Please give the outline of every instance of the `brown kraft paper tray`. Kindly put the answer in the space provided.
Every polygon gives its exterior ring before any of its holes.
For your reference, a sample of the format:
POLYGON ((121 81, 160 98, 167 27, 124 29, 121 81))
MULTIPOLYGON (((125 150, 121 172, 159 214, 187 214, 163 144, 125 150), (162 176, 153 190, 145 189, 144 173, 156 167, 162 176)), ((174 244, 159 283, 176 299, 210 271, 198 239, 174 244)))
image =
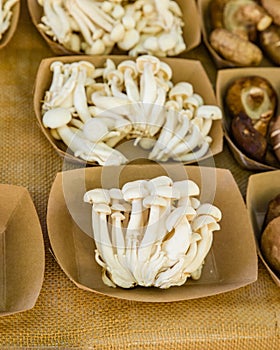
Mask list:
POLYGON ((257 277, 257 257, 254 237, 245 204, 230 171, 223 169, 189 166, 130 165, 121 167, 91 167, 62 172, 58 174, 53 184, 49 198, 47 218, 48 232, 52 249, 58 263, 69 278, 78 288, 117 298, 147 302, 168 302, 198 298, 221 293, 236 289, 256 281, 257 277), (111 288, 105 285, 101 278, 101 268, 95 261, 94 251, 95 247, 91 231, 91 206, 83 201, 84 194, 87 190, 98 187, 121 187, 124 183, 138 179, 149 179, 161 175, 168 175, 174 180, 191 179, 197 183, 201 192, 199 198, 202 202, 210 202, 222 209, 221 231, 215 232, 213 245, 206 259, 201 278, 197 281, 189 280, 181 287, 172 287, 166 290, 139 287, 129 290, 118 288, 111 288))

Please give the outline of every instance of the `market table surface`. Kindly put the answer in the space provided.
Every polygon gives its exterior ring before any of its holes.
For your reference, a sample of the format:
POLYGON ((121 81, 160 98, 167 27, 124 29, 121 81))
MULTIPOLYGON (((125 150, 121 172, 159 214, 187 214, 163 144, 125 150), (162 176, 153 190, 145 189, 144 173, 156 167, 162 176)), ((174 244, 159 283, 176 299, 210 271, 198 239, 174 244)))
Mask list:
MULTIPOLYGON (((26 348, 47 349, 51 348, 106 349, 266 349, 279 349, 280 333, 280 297, 279 290, 260 261, 258 267, 258 280, 245 287, 219 295, 199 299, 169 303, 145 303, 122 300, 104 296, 78 289, 67 277, 60 268, 50 252, 46 226, 46 213, 48 197, 55 175, 63 169, 74 169, 77 165, 65 163, 55 152, 38 127, 33 109, 33 88, 38 66, 42 58, 54 56, 31 22, 27 9, 26 1, 22 1, 20 18, 17 30, 12 40, 0 53, 0 72, 1 76, 0 97, 0 150, 0 183, 5 183, 24 186, 28 189, 36 207, 43 230, 46 253, 45 279, 40 295, 34 308, 24 312, 0 318, 0 348, 26 348)), ((223 152, 214 158, 217 167, 230 169, 238 185, 243 196, 245 196, 248 178, 253 172, 242 170, 234 160, 225 143, 223 152)), ((202 43, 199 47, 183 55, 183 58, 200 59, 213 84, 216 77, 216 72, 212 61, 202 43)))

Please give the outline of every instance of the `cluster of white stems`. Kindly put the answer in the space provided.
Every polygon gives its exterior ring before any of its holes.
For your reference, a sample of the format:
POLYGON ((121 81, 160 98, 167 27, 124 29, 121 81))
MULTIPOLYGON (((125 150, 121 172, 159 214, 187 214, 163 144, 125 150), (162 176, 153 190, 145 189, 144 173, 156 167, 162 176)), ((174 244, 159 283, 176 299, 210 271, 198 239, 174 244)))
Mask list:
POLYGON ((105 284, 112 287, 132 288, 136 286, 167 288, 184 284, 188 278, 199 279, 205 259, 212 245, 213 237, 213 232, 220 229, 219 221, 223 218, 221 211, 214 205, 207 203, 201 203, 197 197, 200 191, 196 183, 190 180, 174 181, 168 176, 161 176, 148 180, 138 180, 125 183, 121 189, 114 188, 108 189, 97 188, 87 191, 84 196, 84 201, 92 204, 92 227, 96 248, 95 253, 96 261, 102 268, 102 279, 105 284))
POLYGON ((119 165, 127 162, 126 157, 116 149, 116 146, 128 139, 135 139, 134 144, 149 150, 149 159, 157 161, 166 161, 170 159, 183 162, 196 161, 207 153, 212 140, 209 134, 213 121, 223 117, 219 106, 205 105, 202 97, 194 91, 192 84, 183 81, 173 84, 172 79, 172 71, 169 65, 158 58, 150 55, 143 55, 134 60, 125 60, 116 65, 112 59, 108 58, 103 67, 98 68, 88 61, 83 60, 71 63, 53 62, 50 67, 53 73, 51 85, 45 93, 42 109, 43 121, 44 126, 51 129, 52 136, 56 139, 61 140, 73 151, 74 155, 88 161, 96 162, 101 165, 119 165))
POLYGON ((109 54, 115 46, 133 56, 140 54, 153 54, 157 56, 172 56, 177 55, 186 49, 182 33, 183 22, 181 10, 176 1, 170 0, 142 0, 130 1, 114 0, 106 1, 84 0, 38 0, 38 2, 43 8, 43 15, 38 27, 42 30, 54 40, 66 48, 76 52, 82 52, 90 55, 109 54))
POLYGON ((12 9, 15 4, 19 2, 19 0, 0 0, 0 40, 2 39, 3 35, 9 28, 11 23, 11 19, 13 15, 12 9))

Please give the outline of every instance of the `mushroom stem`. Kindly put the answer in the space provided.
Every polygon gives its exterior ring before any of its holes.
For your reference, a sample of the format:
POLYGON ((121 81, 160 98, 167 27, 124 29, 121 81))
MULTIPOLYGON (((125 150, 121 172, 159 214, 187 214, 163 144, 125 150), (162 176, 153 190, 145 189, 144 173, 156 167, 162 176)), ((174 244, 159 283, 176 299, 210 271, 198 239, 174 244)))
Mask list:
POLYGON ((87 77, 86 71, 82 66, 78 74, 76 87, 75 87, 73 95, 73 103, 78 114, 82 122, 84 123, 92 118, 90 113, 88 109, 87 98, 85 89, 85 85, 87 77))

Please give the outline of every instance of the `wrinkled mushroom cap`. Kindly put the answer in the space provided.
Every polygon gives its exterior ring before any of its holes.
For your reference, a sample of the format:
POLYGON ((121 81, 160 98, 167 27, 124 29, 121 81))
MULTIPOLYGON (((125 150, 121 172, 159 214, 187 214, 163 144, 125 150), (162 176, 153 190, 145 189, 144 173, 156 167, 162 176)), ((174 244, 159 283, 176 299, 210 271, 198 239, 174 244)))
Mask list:
POLYGON ((71 113, 69 109, 63 108, 55 108, 47 111, 43 116, 42 120, 44 127, 52 129, 55 129, 66 125, 71 121, 72 117, 71 113))

